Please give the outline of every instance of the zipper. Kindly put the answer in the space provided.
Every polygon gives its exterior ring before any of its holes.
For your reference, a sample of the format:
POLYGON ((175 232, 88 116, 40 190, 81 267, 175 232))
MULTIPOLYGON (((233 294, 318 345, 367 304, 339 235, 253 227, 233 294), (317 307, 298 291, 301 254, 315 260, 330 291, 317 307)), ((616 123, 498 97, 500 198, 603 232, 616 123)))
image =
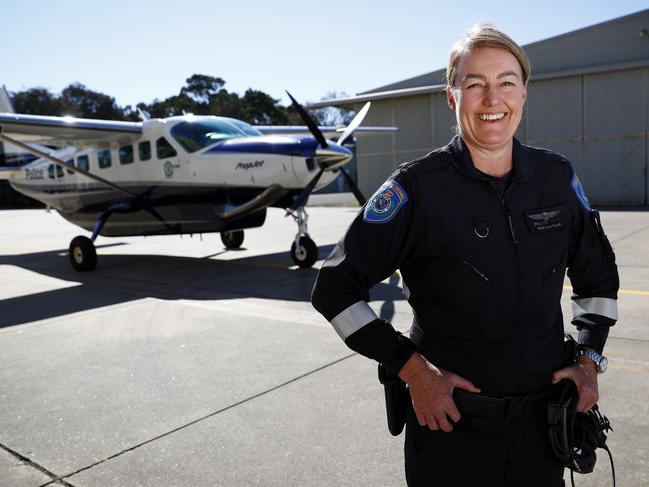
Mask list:
POLYGON ((562 254, 560 258, 556 264, 554 266, 551 271, 552 276, 553 275, 556 274, 557 271, 561 265, 568 251, 568 249, 566 249, 562 254))
MULTIPOLYGON (((512 244, 514 263, 514 269, 518 283, 518 302, 521 303, 523 294, 522 283, 518 261, 518 242, 511 214, 505 200, 505 196, 513 187, 516 183, 516 181, 512 181, 512 182, 503 195, 501 195, 494 181, 490 181, 490 184, 494 190, 501 204, 507 220, 507 224, 512 244)), ((526 370, 527 366, 526 361, 526 356, 524 343, 520 342, 520 365, 522 370, 526 370)))
MULTIPOLYGON (((513 223, 513 219, 504 199, 504 195, 501 195, 494 181, 489 180, 489 182, 502 206, 506 218, 512 244, 514 257, 514 269, 518 280, 519 296, 519 301, 522 296, 522 281, 520 275, 520 271, 518 263, 518 254, 517 245, 518 241, 513 223)), ((514 180, 504 193, 506 194, 513 188, 516 183, 514 180)))
POLYGON ((484 281, 488 283, 490 283, 490 279, 483 272, 478 269, 473 265, 467 261, 465 260, 461 260, 461 262, 467 266, 478 276, 484 281))
MULTIPOLYGON (((507 206, 503 195, 501 195, 496 186, 494 181, 489 181, 491 186, 494 190, 503 208, 505 215, 507 219, 508 227, 512 241, 515 245, 518 241, 513 224, 512 216, 507 206)), ((515 182, 512 183, 505 193, 511 189, 515 182)))

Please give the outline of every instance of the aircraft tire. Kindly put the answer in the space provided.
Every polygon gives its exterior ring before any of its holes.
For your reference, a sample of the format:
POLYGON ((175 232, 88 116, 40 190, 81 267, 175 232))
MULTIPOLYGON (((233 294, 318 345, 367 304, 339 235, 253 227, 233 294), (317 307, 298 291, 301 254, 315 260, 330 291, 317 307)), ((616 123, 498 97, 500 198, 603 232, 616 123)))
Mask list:
POLYGON ((69 258, 73 268, 78 271, 90 271, 95 269, 97 262, 97 256, 94 244, 88 237, 82 236, 76 236, 71 242, 69 248, 69 258))
POLYGON ((222 242, 227 249, 240 248, 244 240, 244 230, 235 230, 233 231, 229 231, 221 232, 220 234, 222 242))
POLYGON ((293 243, 290 251, 293 262, 301 268, 310 268, 317 261, 319 254, 319 250, 314 241, 307 235, 304 235, 299 238, 299 244, 296 246, 295 240, 293 243))

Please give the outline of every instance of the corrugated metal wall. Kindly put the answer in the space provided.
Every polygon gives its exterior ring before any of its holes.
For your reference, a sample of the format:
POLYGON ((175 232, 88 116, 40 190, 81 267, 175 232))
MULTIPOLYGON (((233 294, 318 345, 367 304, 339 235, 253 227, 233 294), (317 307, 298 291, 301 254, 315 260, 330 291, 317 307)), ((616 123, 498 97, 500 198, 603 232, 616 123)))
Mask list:
POLYGON ((648 204, 647 141, 646 115, 649 108, 646 96, 649 78, 649 70, 645 68, 537 81, 530 84, 526 117, 526 127, 522 138, 529 144, 554 149, 570 159, 581 180, 590 199, 598 205, 630 205, 639 206, 648 204))

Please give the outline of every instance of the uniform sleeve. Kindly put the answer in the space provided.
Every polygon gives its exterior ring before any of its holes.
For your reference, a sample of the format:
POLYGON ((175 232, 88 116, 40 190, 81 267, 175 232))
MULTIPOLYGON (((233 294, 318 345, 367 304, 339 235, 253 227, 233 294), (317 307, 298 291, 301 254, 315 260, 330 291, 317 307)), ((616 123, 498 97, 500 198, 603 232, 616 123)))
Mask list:
POLYGON ((573 288, 572 303, 572 323, 579 329, 578 342, 601 353, 604 347, 610 327, 615 324, 618 316, 617 297, 619 278, 613 250, 604 232, 598 211, 591 209, 590 205, 576 173, 572 171, 570 182, 573 198, 575 219, 573 229, 573 235, 568 258, 568 274, 573 288))
POLYGON ((416 210, 416 185, 403 168, 392 175, 370 199, 356 217, 343 237, 326 260, 318 275, 312 296, 313 306, 326 318, 349 347, 359 353, 382 363, 393 370, 398 371, 416 349, 413 343, 406 337, 394 330, 390 323, 380 320, 368 304, 370 288, 388 277, 414 256, 417 239, 416 210))

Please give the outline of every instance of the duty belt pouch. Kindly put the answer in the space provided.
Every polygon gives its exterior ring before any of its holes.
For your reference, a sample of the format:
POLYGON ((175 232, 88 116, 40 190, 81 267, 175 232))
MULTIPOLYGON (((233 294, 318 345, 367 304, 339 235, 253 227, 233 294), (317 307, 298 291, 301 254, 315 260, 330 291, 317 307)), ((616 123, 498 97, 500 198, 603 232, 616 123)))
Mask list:
POLYGON ((398 436, 402 431, 406 422, 407 406, 409 398, 409 394, 405 382, 393 371, 388 368, 383 364, 378 364, 378 374, 379 380, 384 387, 388 427, 389 432, 394 436, 398 436))

